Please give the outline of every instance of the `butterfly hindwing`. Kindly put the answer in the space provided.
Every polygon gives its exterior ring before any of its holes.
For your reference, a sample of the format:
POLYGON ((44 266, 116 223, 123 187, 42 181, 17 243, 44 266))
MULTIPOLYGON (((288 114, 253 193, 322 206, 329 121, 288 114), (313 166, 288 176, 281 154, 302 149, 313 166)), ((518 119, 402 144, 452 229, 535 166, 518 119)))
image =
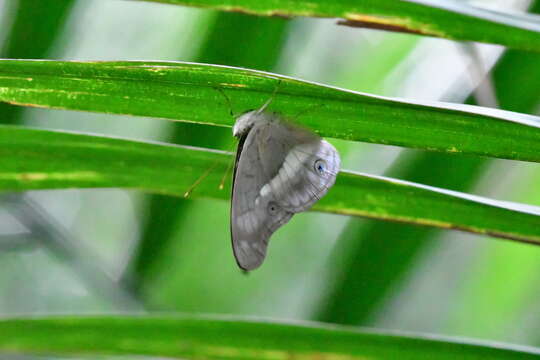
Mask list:
POLYGON ((271 192, 280 206, 288 211, 295 213, 305 211, 326 194, 329 188, 334 184, 337 172, 339 171, 340 161, 339 156, 333 146, 327 142, 317 137, 308 142, 298 143, 290 148, 283 160, 275 176, 261 188, 260 194, 265 194, 271 192))

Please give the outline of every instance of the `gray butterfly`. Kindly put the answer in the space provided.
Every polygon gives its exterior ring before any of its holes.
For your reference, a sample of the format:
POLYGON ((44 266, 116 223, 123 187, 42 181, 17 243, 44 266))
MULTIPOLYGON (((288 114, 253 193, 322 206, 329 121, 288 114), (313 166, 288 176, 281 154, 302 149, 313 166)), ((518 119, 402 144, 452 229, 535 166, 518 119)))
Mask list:
POLYGON ((252 270, 260 266, 265 258, 269 239, 272 233, 289 221, 293 214, 307 210, 328 191, 335 181, 340 165, 340 156, 333 146, 315 134, 282 121, 277 114, 264 112, 264 108, 246 113, 238 117, 233 128, 233 135, 240 139, 237 152, 233 180, 231 210, 231 233, 233 250, 238 266, 245 270, 252 270))

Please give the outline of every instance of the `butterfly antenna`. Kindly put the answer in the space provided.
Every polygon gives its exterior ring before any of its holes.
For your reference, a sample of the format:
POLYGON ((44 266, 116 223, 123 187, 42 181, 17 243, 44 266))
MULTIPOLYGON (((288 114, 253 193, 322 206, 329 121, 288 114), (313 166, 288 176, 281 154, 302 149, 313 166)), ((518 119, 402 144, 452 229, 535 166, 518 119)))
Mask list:
POLYGON ((271 104, 275 97, 281 85, 282 80, 280 79, 278 79, 278 83, 275 88, 271 97, 262 105, 260 109, 258 109, 256 114, 258 115, 259 114, 266 110, 267 107, 271 104))
MULTIPOLYGON (((232 165, 234 162, 234 158, 230 160, 227 168, 225 173, 222 178, 219 186, 219 190, 223 190, 224 186, 224 184, 229 174, 232 167, 232 165)), ((234 149, 234 145, 233 143, 228 151, 232 153, 233 147, 234 149)))
POLYGON ((192 184, 187 190, 184 194, 184 198, 188 198, 191 194, 195 187, 199 185, 211 172, 211 171, 215 169, 219 163, 219 161, 217 161, 209 168, 192 184))
POLYGON ((218 88, 220 87, 215 87, 215 89, 221 93, 225 99, 228 105, 229 109, 229 113, 231 117, 236 118, 235 114, 233 112, 232 108, 232 104, 229 97, 227 96, 223 90, 224 89, 218 88))

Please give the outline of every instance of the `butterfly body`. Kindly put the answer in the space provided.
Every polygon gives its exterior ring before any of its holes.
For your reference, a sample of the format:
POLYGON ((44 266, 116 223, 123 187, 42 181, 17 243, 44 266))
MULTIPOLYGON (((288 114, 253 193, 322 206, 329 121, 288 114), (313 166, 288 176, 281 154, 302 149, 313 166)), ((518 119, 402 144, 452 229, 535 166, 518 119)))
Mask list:
POLYGON ((334 183, 340 164, 339 155, 333 146, 313 133, 285 122, 276 114, 259 111, 251 111, 239 117, 233 128, 233 134, 241 139, 237 153, 234 173, 231 208, 231 232, 234 255, 239 266, 245 270, 251 270, 260 266, 265 258, 269 239, 272 233, 289 221, 294 214, 308 209, 325 194, 334 183))

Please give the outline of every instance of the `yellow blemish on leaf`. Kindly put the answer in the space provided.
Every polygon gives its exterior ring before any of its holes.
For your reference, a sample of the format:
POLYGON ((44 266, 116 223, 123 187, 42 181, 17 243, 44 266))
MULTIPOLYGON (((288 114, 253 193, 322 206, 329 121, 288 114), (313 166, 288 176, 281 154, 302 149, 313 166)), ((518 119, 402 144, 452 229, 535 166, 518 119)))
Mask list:
POLYGON ((221 86, 235 87, 242 88, 246 88, 247 86, 246 84, 230 83, 220 83, 221 86))
POLYGON ((385 17, 377 16, 362 14, 356 14, 346 14, 346 19, 349 20, 364 22, 374 23, 388 25, 394 25, 405 26, 408 22, 406 19, 393 17, 385 17))
POLYGON ((455 147, 453 146, 449 148, 446 150, 449 152, 455 153, 460 152, 462 152, 455 147))
POLYGON ((43 173, 23 173, 21 174, 20 174, 19 178, 24 181, 41 181, 47 179, 48 175, 49 174, 43 173))
POLYGON ((143 69, 149 72, 153 72, 162 75, 166 74, 169 70, 177 68, 167 65, 139 65, 137 66, 126 66, 122 68, 124 68, 143 69))
POLYGON ((394 31, 400 31, 421 34, 442 37, 446 37, 444 33, 433 28, 427 24, 421 24, 413 22, 408 18, 392 17, 378 16, 363 14, 350 13, 345 15, 346 22, 343 24, 348 25, 355 26, 355 23, 358 23, 358 26, 384 29, 394 31))
POLYGON ((291 16, 309 16, 313 14, 310 12, 300 12, 293 14, 285 10, 269 10, 263 11, 257 10, 253 10, 247 7, 224 5, 222 6, 218 6, 217 9, 230 12, 235 12, 253 15, 274 16, 283 17, 287 18, 291 16))
POLYGON ((99 180, 104 179, 102 175, 96 172, 90 171, 81 171, 77 172, 59 172, 55 173, 39 172, 13 173, 0 173, 0 179, 5 180, 14 180, 32 182, 36 182, 54 180, 86 180, 84 181, 93 180, 99 180))
POLYGON ((474 233, 481 233, 485 230, 472 226, 458 226, 453 223, 444 221, 422 218, 416 218, 408 216, 392 215, 384 212, 387 211, 380 211, 380 209, 376 209, 373 211, 364 211, 356 209, 347 209, 335 207, 320 207, 314 206, 314 210, 319 210, 338 214, 354 216, 358 216, 381 220, 385 220, 405 223, 422 225, 447 229, 457 229, 474 233))
POLYGON ((369 360, 373 358, 367 357, 343 354, 323 352, 301 352, 272 349, 260 349, 238 348, 219 346, 212 346, 204 347, 196 346, 208 356, 213 357, 236 359, 239 358, 255 358, 263 360, 288 360, 292 359, 299 360, 369 360))

